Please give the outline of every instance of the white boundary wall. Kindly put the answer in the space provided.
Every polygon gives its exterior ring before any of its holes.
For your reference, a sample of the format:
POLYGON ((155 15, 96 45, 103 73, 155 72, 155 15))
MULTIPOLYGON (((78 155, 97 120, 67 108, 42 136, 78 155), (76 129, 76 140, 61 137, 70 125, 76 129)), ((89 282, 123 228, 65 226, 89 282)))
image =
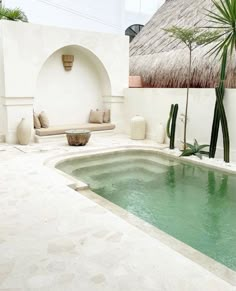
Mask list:
POLYGON ((8 21, 2 20, 0 24, 0 129, 0 139, 9 143, 17 143, 16 129, 21 119, 25 117, 33 129, 32 117, 33 109, 48 111, 52 121, 52 125, 57 125, 86 122, 91 108, 95 109, 102 106, 111 108, 112 114, 112 122, 116 123, 118 131, 120 122, 120 100, 123 96, 123 89, 128 87, 129 65, 129 37, 112 34, 91 32, 69 29, 8 21), (72 53, 76 58, 71 72, 65 72, 62 62, 61 54, 72 53))
MULTIPOLYGON (((170 107, 172 103, 179 103, 179 110, 177 123, 176 144, 178 145, 183 138, 183 124, 180 120, 180 114, 185 112, 186 89, 142 88, 140 89, 126 89, 125 93, 123 117, 125 121, 125 129, 126 133, 129 133, 130 125, 130 119, 136 114, 141 115, 147 120, 147 137, 154 140, 157 138, 159 125, 161 123, 165 126, 168 119, 170 107)), ((212 122, 214 110, 215 98, 215 94, 214 89, 190 89, 189 115, 187 138, 191 143, 195 137, 199 143, 204 143, 209 144, 210 140, 212 122)), ((236 89, 227 89, 224 101, 228 121, 231 145, 231 160, 236 162, 236 116, 235 112, 236 108, 236 89)), ((222 157, 222 146, 223 148, 221 128, 218 143, 217 157, 222 157)))

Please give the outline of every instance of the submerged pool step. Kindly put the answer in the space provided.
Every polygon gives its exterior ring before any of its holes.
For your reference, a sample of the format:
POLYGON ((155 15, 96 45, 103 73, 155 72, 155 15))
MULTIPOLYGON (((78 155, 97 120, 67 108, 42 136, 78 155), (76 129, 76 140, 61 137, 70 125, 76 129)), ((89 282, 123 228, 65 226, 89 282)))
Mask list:
POLYGON ((108 163, 108 162, 98 166, 96 165, 92 166, 84 167, 74 170, 71 174, 75 177, 91 176, 98 177, 98 176, 111 173, 114 174, 118 172, 126 172, 131 171, 137 168, 147 170, 151 173, 156 174, 168 171, 168 167, 164 165, 161 165, 151 161, 149 161, 142 159, 136 159, 138 160, 128 161, 121 161, 114 163, 113 161, 108 163))
POLYGON ((134 169, 129 169, 122 171, 117 170, 109 173, 106 173, 95 175, 84 177, 84 178, 88 184, 93 186, 93 188, 102 188, 104 187, 113 188, 115 182, 116 185, 120 185, 127 182, 132 183, 141 182, 143 185, 143 183, 147 183, 153 181, 157 176, 158 175, 148 170, 141 168, 136 168, 134 169))
POLYGON ((93 186, 93 188, 109 187, 113 185, 114 181, 117 183, 124 183, 124 181, 139 181, 143 183, 150 182, 158 178, 159 175, 168 172, 168 168, 160 168, 155 165, 155 172, 148 167, 143 167, 143 165, 137 165, 134 167, 129 164, 124 167, 124 165, 118 168, 117 167, 109 170, 104 171, 100 171, 90 172, 89 170, 82 173, 78 171, 75 176, 80 180, 88 184, 93 186))
MULTIPOLYGON (((125 163, 132 163, 133 161, 140 160, 140 154, 137 153, 129 154, 124 153, 122 156, 120 152, 116 152, 116 153, 100 155, 94 156, 90 156, 85 158, 83 157, 68 161, 58 165, 57 167, 68 174, 72 174, 72 172, 78 169, 88 168, 93 166, 98 167, 103 167, 108 164, 112 164, 111 163, 115 164, 119 163, 123 161, 125 163)), ((167 166, 177 165, 176 161, 171 161, 163 159, 162 157, 157 155, 153 157, 149 153, 145 153, 145 155, 142 155, 142 160, 151 162, 152 163, 156 163, 161 166, 167 166)))
POLYGON ((102 159, 100 155, 96 156, 88 157, 84 158, 84 157, 71 160, 67 162, 57 166, 60 169, 65 172, 69 174, 71 174, 75 171, 79 169, 85 169, 95 167, 102 167, 107 164, 114 163, 119 163, 122 161, 127 161, 127 158, 125 157, 120 157, 114 156, 114 158, 112 154, 112 157, 108 159, 102 159))

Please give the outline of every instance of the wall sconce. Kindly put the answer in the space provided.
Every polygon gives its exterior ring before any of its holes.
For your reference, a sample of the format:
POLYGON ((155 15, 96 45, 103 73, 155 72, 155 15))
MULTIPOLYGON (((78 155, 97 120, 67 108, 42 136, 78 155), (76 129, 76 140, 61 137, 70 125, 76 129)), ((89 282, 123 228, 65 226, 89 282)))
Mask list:
POLYGON ((70 71, 72 68, 74 60, 74 56, 72 55, 62 55, 62 60, 64 68, 66 71, 70 71))

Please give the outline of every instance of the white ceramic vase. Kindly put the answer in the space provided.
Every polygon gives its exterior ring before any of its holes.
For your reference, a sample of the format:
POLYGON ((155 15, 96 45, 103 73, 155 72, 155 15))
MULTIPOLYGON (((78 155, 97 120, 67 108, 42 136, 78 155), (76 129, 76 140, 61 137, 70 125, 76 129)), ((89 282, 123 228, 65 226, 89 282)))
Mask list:
POLYGON ((25 145, 29 144, 31 136, 31 127, 29 123, 27 122, 25 118, 22 118, 22 119, 17 128, 17 137, 20 145, 25 145))
POLYGON ((165 140, 165 136, 166 134, 165 129, 162 123, 160 123, 158 127, 157 136, 157 143, 162 144, 164 144, 165 140))
POLYGON ((131 119, 131 139, 136 140, 143 140, 145 139, 146 131, 146 122, 144 118, 141 116, 137 115, 131 119))

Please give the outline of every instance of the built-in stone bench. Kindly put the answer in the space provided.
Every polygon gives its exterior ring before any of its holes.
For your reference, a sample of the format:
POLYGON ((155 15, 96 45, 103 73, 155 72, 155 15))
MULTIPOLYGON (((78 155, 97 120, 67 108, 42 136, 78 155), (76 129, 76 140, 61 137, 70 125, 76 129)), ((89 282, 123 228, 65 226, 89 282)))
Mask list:
POLYGON ((91 123, 85 123, 87 124, 73 125, 55 126, 53 127, 36 129, 35 131, 36 135, 41 136, 47 136, 54 135, 65 134, 65 131, 72 129, 82 130, 99 131, 112 130, 116 127, 115 126, 114 124, 106 123, 99 124, 91 123))
POLYGON ((89 130, 92 132, 111 132, 115 129, 115 125, 110 123, 94 124, 96 123, 87 123, 85 124, 78 124, 57 126, 53 126, 48 128, 45 128, 35 129, 35 141, 38 142, 48 141, 52 141, 56 139, 60 139, 64 136, 66 131, 73 129, 80 130, 89 130))

